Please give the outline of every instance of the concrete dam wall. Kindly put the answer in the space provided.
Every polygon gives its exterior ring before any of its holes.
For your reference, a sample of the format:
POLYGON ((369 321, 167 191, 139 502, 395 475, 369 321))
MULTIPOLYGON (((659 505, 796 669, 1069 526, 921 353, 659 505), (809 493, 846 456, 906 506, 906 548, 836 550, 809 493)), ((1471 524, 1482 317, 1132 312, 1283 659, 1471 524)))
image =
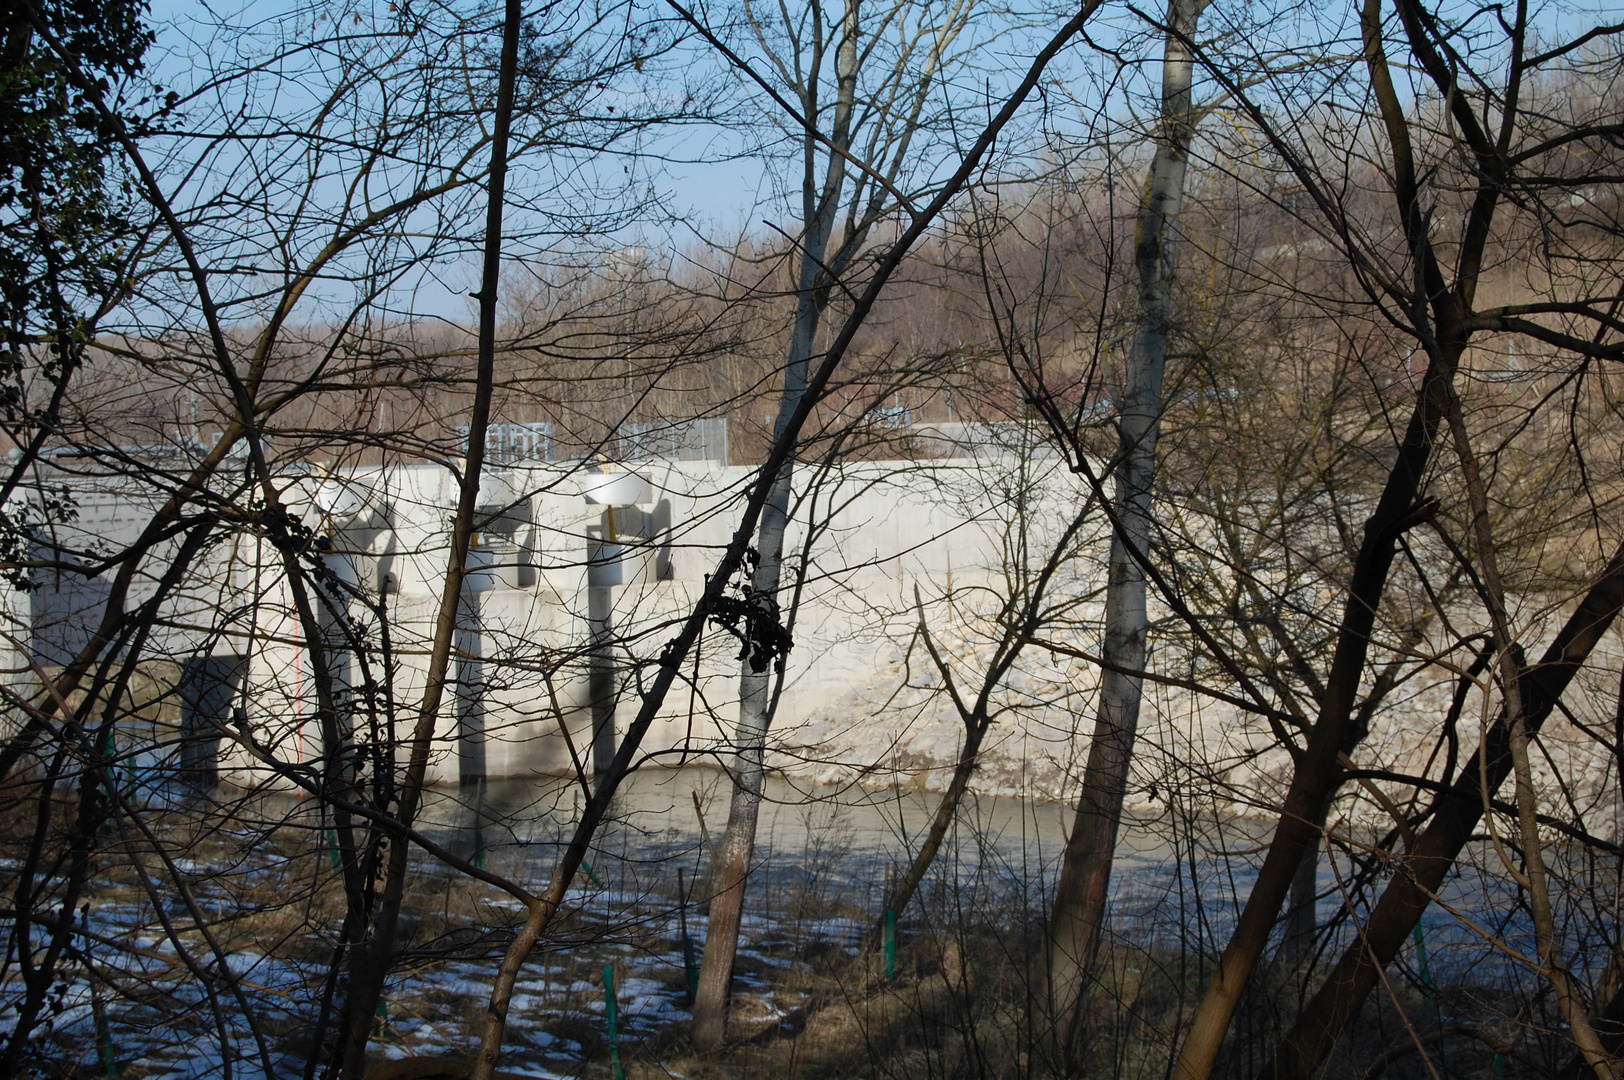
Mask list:
MULTIPOLYGON (((930 789, 944 787, 963 740, 959 706, 978 695, 993 656, 1010 645, 1010 614, 1044 573, 1043 620, 985 700, 996 718, 975 781, 980 792, 1063 798, 1073 793, 1092 715, 1109 524, 1090 505, 1088 485, 1054 455, 984 447, 952 457, 800 467, 787 557, 801 570, 782 607, 794 641, 783 671, 769 763, 792 777, 930 789)), ((451 783, 586 770, 637 710, 641 685, 733 533, 740 496, 755 470, 700 460, 665 460, 588 471, 578 463, 515 462, 490 470, 482 486, 479 529, 459 603, 450 688, 435 721, 432 781, 451 783)), ((153 703, 119 731, 134 770, 168 769, 193 782, 277 783, 273 762, 299 767, 324 757, 307 635, 295 613, 282 551, 246 529, 211 544, 155 607, 141 682, 153 703)), ((415 721, 444 580, 457 483, 445 467, 419 464, 288 475, 286 501, 309 538, 330 680, 345 703, 350 740, 390 726, 400 739, 415 721)), ((1290 766, 1263 720, 1169 682, 1147 682, 1141 758, 1129 802, 1154 804, 1174 782, 1203 788, 1185 793, 1244 812, 1276 801, 1290 766)), ((736 711, 740 641, 713 624, 642 747, 653 764, 724 763, 736 711)), ((82 649, 106 602, 105 574, 86 579, 64 555, 10 597, 14 683, 33 683, 82 649)), ((73 478, 77 517, 52 529, 57 552, 113 550, 138 536, 159 497, 128 481, 73 478)), ((1387 762, 1425 754, 1451 689, 1446 672, 1407 689, 1371 731, 1387 762)), ((175 539, 153 552, 125 607, 152 602, 175 539)), ((1183 660, 1153 641, 1152 667, 1178 668, 1183 660)))

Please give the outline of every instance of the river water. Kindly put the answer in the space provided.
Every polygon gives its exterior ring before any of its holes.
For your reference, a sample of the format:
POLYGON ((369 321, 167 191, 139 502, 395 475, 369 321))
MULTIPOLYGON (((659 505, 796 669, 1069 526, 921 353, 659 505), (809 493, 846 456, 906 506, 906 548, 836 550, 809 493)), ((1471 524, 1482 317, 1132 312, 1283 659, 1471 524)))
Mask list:
MULTIPOLYGON (((612 982, 625 1045, 657 1054, 663 1038, 687 1017, 687 980, 704 941, 708 845, 721 842, 731 789, 724 771, 691 767, 643 770, 629 777, 569 894, 567 918, 527 963, 516 990, 505 1068, 534 1077, 580 1076, 603 1058, 608 983, 612 982)), ((860 940, 881 916, 887 884, 915 851, 940 796, 898 787, 822 786, 768 778, 734 994, 755 1025, 793 1025, 810 998, 789 976, 819 949, 856 957, 860 940)), ((273 1073, 301 1074, 300 1033, 318 1009, 334 931, 302 900, 277 904, 278 889, 299 896, 313 869, 325 876, 332 851, 314 807, 275 794, 207 819, 176 809, 166 827, 195 837, 172 863, 201 910, 231 931, 219 961, 182 930, 207 967, 222 962, 272 1038, 273 1073), (264 931, 244 902, 263 907, 264 931)), ((1156 813, 1126 819, 1113 881, 1110 939, 1120 948, 1180 959, 1201 986, 1255 877, 1273 823, 1163 798, 1156 813)), ((90 982, 77 972, 66 982, 53 1038, 89 1048, 109 1024, 122 1056, 144 1062, 150 1075, 183 1077, 263 1075, 251 1028, 232 1010, 209 1024, 204 991, 182 966, 148 894, 110 880, 92 895, 99 965, 136 987, 164 987, 162 1001, 149 993, 113 997, 97 1022, 90 982)), ((387 1057, 462 1052, 476 1029, 500 953, 522 911, 515 900, 416 854, 400 961, 387 987, 378 1043, 387 1057)), ((1045 913, 1072 811, 1050 801, 973 797, 965 804, 919 898, 898 920, 903 941, 952 928, 1002 936, 1011 949, 1028 949, 1045 913)), ((420 825, 432 840, 534 891, 543 888, 586 794, 564 778, 540 778, 430 792, 420 825)), ((1532 951, 1525 918, 1492 851, 1478 844, 1397 964, 1399 977, 1430 980, 1505 985, 1522 970, 1513 953, 1532 951)), ((1320 860, 1318 919, 1331 921, 1351 895, 1355 917, 1337 920, 1328 957, 1348 945, 1383 882, 1378 864, 1363 894, 1351 853, 1373 838, 1347 835, 1333 857, 1320 860)), ((1606 955, 1574 949, 1574 965, 1590 979, 1606 955)))
MULTIPOLYGON (((854 935, 881 916, 888 881, 907 868, 941 796, 900 787, 826 786, 769 774, 760 815, 750 911, 767 922, 810 909, 849 920, 854 935)), ((1221 949, 1251 888, 1274 822, 1165 800, 1159 814, 1129 813, 1124 822, 1112 883, 1111 920, 1116 937, 1135 946, 1212 955, 1221 949)), ((645 769, 627 779, 589 857, 590 874, 577 875, 576 893, 647 902, 661 898, 703 901, 693 887, 708 868, 707 841, 720 844, 728 813, 730 782, 720 769, 645 769)), ((1009 923, 1043 919, 1073 813, 1070 806, 1047 800, 973 796, 966 801, 926 883, 927 896, 973 889, 981 901, 1002 904, 1009 923)), ((477 853, 538 887, 549 872, 585 795, 577 784, 551 778, 493 783, 482 791, 437 790, 425 813, 429 830, 464 855, 477 853)), ((1499 945, 1530 946, 1528 928, 1487 845, 1475 846, 1422 924, 1431 976, 1442 979, 1513 962, 1499 945)), ((1376 835, 1347 834, 1337 856, 1319 861, 1317 921, 1331 920, 1352 896, 1355 919, 1343 918, 1334 939, 1345 947, 1386 878, 1378 868, 1364 890, 1350 852, 1373 845, 1376 835)))

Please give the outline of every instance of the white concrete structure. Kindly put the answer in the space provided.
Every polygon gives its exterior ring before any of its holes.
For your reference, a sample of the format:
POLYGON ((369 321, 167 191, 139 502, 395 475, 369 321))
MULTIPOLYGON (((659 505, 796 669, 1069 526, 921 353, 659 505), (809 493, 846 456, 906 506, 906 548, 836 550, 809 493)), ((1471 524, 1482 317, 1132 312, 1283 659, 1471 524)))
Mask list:
MULTIPOLYGON (((162 581, 187 532, 159 541, 134 581, 126 611, 170 590, 139 626, 143 687, 159 704, 116 730, 132 764, 247 785, 273 779, 266 758, 296 769, 324 755, 307 635, 321 634, 360 744, 392 728, 400 740, 414 723, 446 570, 457 483, 445 467, 413 464, 336 472, 308 466, 281 476, 298 558, 327 597, 312 628, 297 619, 276 523, 254 519, 252 489, 239 466, 210 493, 212 538, 178 582, 162 581)), ((977 430, 926 432, 959 456, 801 467, 790 547, 807 571, 785 602, 794 638, 773 730, 772 766, 806 777, 936 788, 946 782, 963 730, 923 639, 927 632, 965 696, 973 696, 1008 614, 1072 516, 1086 503, 1086 484, 1045 451, 1016 453, 977 430)), ((704 460, 640 460, 635 467, 521 460, 494 467, 481 481, 481 529, 469 558, 447 695, 436 717, 431 779, 440 783, 555 773, 592 765, 592 658, 613 655, 621 730, 637 709, 639 687, 728 544, 752 469, 704 460), (594 602, 613 636, 594 639, 594 602)), ((15 678, 32 684, 81 650, 105 607, 111 568, 88 579, 70 564, 117 553, 142 532, 166 492, 165 474, 112 478, 82 462, 59 461, 39 489, 70 491, 78 516, 44 531, 35 586, 10 597, 15 678)), ((1098 672, 1089 662, 1030 647, 991 698, 998 718, 982 754, 977 791, 1058 796, 1073 794, 1098 672)), ((1168 686, 1149 685, 1132 803, 1153 800, 1162 775, 1200 783, 1217 801, 1264 808, 1278 795, 1289 765, 1263 721, 1168 686)), ((735 721, 739 642, 712 625, 642 747, 656 764, 706 761, 725 751, 735 721)), ((1057 618, 1040 636, 1095 653, 1106 549, 1104 520, 1096 515, 1080 530, 1048 587, 1057 618)), ((1424 763, 1451 687, 1442 668, 1406 685, 1377 718, 1366 745, 1385 762, 1424 763)), ((1551 725, 1546 744, 1566 747, 1560 724, 1551 725)), ((1543 619, 1554 629, 1563 605, 1553 605, 1543 619)))
MULTIPOLYGON (((805 467, 790 547, 805 556, 807 575, 793 598, 794 639, 775 725, 779 766, 832 775, 901 769, 922 783, 953 759, 960 729, 916 636, 922 610, 936 638, 972 676, 989 601, 1012 588, 1018 523, 1037 558, 1062 517, 1082 503, 1082 485, 1056 457, 1017 457, 954 432, 961 458, 848 463, 834 471, 805 467)), ((700 593, 732 531, 751 468, 682 459, 591 471, 578 463, 516 462, 488 469, 481 483, 482 527, 471 550, 448 695, 439 713, 432 776, 438 782, 559 772, 589 760, 590 596, 599 592, 612 606, 621 729, 636 710, 639 680, 700 593)), ((318 618, 335 687, 351 696, 355 728, 391 724, 400 738, 414 721, 449 552, 449 523, 458 489, 444 467, 415 464, 332 473, 315 466, 284 474, 283 500, 319 555, 318 618)), ((297 617, 282 552, 260 530, 238 529, 207 547, 156 617, 147 651, 174 666, 150 677, 184 684, 170 696, 183 716, 131 737, 153 761, 187 741, 192 760, 218 757, 221 778, 245 784, 265 776, 264 756, 299 765, 323 754, 306 628, 297 617)), ((734 722, 739 645, 723 628, 711 627, 643 748, 662 762, 703 759, 722 748, 734 722)), ((1021 713, 1007 733, 1021 744, 993 750, 999 786, 1018 785, 1034 759, 1062 769, 1093 680, 1083 665, 1045 661, 1019 670, 1009 694, 1021 713)), ((81 648, 106 601, 105 578, 44 571, 41 586, 12 600, 35 660, 49 671, 81 648)), ((62 463, 62 479, 79 505, 78 519, 56 528, 57 549, 113 551, 136 538, 161 496, 133 479, 93 479, 62 463)), ((1056 587, 1090 592, 1103 579, 1093 554, 1080 550, 1056 587)), ((148 601, 178 541, 168 541, 126 606, 148 601)))

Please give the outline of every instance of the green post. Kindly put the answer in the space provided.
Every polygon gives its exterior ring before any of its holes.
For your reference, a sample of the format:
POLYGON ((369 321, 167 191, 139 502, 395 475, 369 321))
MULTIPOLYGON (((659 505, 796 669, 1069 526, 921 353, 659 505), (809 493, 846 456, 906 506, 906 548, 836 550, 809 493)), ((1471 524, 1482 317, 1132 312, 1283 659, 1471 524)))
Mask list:
POLYGON ((583 859, 581 867, 591 883, 600 889, 605 889, 603 882, 598 878, 590 864, 583 859))
MULTIPOLYGON (((1415 944, 1418 975, 1424 994, 1433 1000, 1438 1017, 1439 1027, 1443 1026, 1441 1007, 1431 973, 1429 960, 1422 924, 1418 921, 1412 933, 1412 939, 1415 944)), ((1446 1055, 1446 1043, 1439 1042, 1439 1063, 1444 1080, 1449 1080, 1451 1074, 1446 1055)), ((1500 1056, 1496 1053, 1496 1065, 1500 1056)))
POLYGON ((1423 991, 1429 996, 1434 996, 1435 992, 1430 972, 1429 962, 1422 925, 1418 922, 1413 930, 1412 937, 1415 946, 1418 972, 1423 991))
POLYGON ((1492 1063, 1492 1074, 1493 1080, 1504 1080, 1505 1064, 1505 1059, 1502 1053, 1496 1051, 1493 1056, 1492 1063))
POLYGON ((686 980, 690 998, 696 997, 699 978, 699 970, 696 958, 696 952, 693 940, 688 934, 683 933, 683 945, 686 980))
POLYGON ((332 871, 337 874, 342 871, 341 855, 336 837, 336 832, 331 827, 323 830, 324 845, 328 850, 332 871))
POLYGON ((98 1057, 107 1077, 119 1077, 119 1069, 116 1061, 105 1004, 102 999, 99 987, 92 981, 91 991, 96 1047, 98 1057))
POLYGON ((887 909, 885 913, 883 945, 884 959, 884 973, 887 980, 894 979, 896 966, 896 926, 897 916, 895 910, 887 909))
POLYGON ((618 1011, 615 988, 613 965, 606 965, 602 968, 606 1008, 606 1022, 609 1046, 609 1052, 615 1080, 624 1080, 624 1071, 619 1052, 618 1041, 618 1011))
POLYGON ((90 985, 95 1041, 97 1056, 106 1076, 116 1078, 119 1074, 105 1004, 93 971, 88 970, 91 964, 91 945, 89 919, 89 905, 85 904, 81 911, 84 926, 86 967, 90 985))

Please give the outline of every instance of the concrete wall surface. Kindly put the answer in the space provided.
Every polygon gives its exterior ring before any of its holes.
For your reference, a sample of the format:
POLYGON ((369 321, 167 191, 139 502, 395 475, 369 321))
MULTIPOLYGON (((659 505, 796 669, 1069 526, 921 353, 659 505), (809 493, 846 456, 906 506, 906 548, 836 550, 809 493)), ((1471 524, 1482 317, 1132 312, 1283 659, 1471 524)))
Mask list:
MULTIPOLYGON (((965 729, 948 685, 970 703, 1007 638, 1012 613, 1043 577, 1040 632, 983 698, 995 720, 977 777, 978 791, 1064 797, 1073 793, 1091 719, 1105 570, 1107 523, 1089 501, 1087 484, 1054 455, 999 453, 977 444, 960 457, 800 467, 786 555, 795 571, 781 599, 795 644, 784 665, 770 763, 794 776, 929 788, 945 786, 965 729), (1086 656, 1042 648, 1045 639, 1086 656)), ((239 784, 277 783, 335 750, 410 731, 418 714, 446 571, 457 482, 445 467, 414 464, 333 472, 310 467, 282 477, 297 544, 273 545, 266 530, 223 519, 181 575, 171 569, 185 533, 163 540, 142 560, 124 609, 150 605, 143 668, 152 706, 122 730, 133 767, 170 767, 239 784), (350 730, 323 731, 316 717, 325 684, 350 730), (314 620, 300 619, 287 567, 300 565, 314 620), (322 640, 326 670, 312 670, 311 635, 322 640)), ((434 718, 433 781, 555 774, 592 761, 594 671, 611 692, 616 731, 625 730, 661 650, 697 598, 732 533, 753 469, 688 459, 638 465, 647 488, 633 506, 590 505, 581 491, 605 480, 577 463, 521 462, 493 469, 482 486, 480 527, 457 608, 449 688, 434 718)), ((72 660, 105 612, 108 575, 86 572, 96 555, 128 546, 147 524, 162 495, 129 480, 64 474, 79 511, 42 538, 32 587, 9 597, 15 677, 24 684, 72 660)), ((1154 801, 1174 763, 1200 763, 1208 794, 1243 809, 1277 799, 1289 766, 1263 721, 1173 686, 1147 683, 1142 768, 1129 801, 1154 801)), ((724 627, 711 625, 642 746, 656 763, 726 762, 736 709, 740 643, 724 627)), ((1407 718, 1441 716, 1451 683, 1441 677, 1400 694, 1370 735, 1392 761, 1425 754, 1436 732, 1407 718)), ((1153 648, 1153 666, 1177 659, 1153 648)))

